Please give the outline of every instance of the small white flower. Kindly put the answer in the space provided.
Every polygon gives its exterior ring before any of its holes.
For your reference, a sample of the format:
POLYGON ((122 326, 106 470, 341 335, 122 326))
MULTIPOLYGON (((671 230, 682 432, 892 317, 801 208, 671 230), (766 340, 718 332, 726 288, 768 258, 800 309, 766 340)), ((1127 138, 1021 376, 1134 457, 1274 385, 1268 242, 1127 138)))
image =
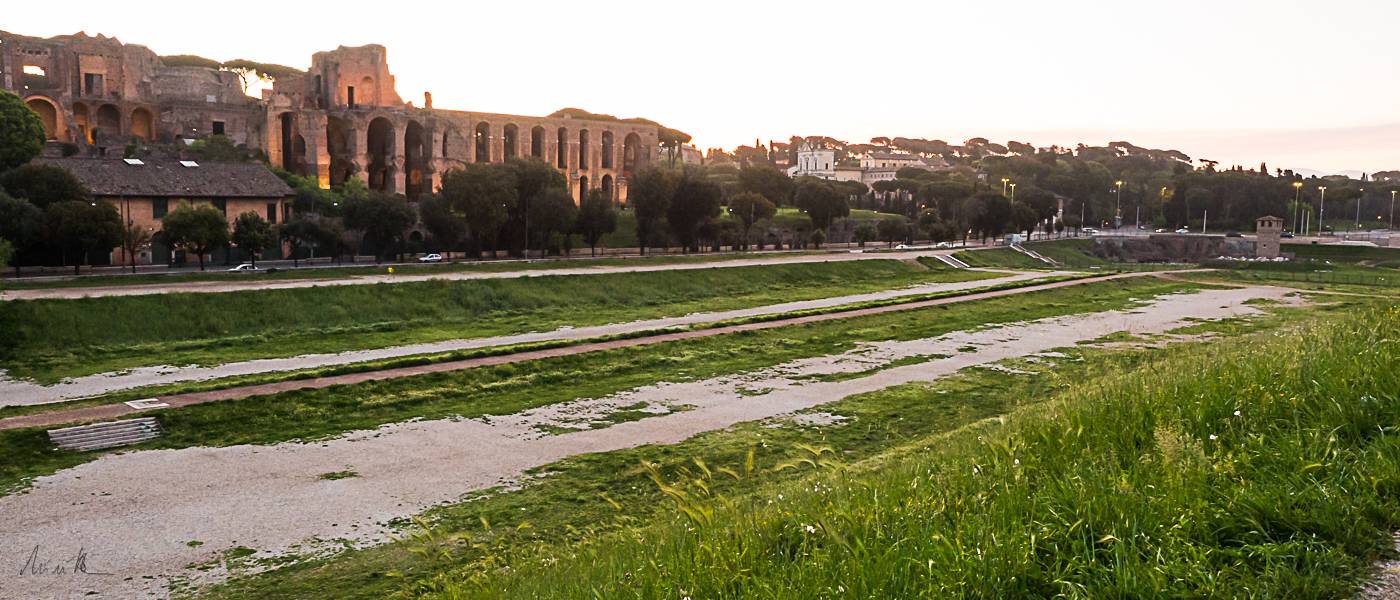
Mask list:
POLYGON ((810 525, 804 525, 805 530, 808 534, 812 534, 816 533, 816 528, 810 525))
POLYGON ((1233 414, 1237 417, 1241 416, 1241 411, 1239 410, 1235 410, 1233 414))
POLYGON ((1013 461, 1013 465, 1015 466, 1019 466, 1020 464, 1020 463, 1019 459, 1014 459, 1013 461))
POLYGON ((974 466, 972 469, 972 473, 975 475, 980 473, 980 471, 978 467, 974 466))
POLYGON ((1210 434, 1209 436, 1209 440, 1216 440, 1217 438, 1218 437, 1214 434, 1210 434))

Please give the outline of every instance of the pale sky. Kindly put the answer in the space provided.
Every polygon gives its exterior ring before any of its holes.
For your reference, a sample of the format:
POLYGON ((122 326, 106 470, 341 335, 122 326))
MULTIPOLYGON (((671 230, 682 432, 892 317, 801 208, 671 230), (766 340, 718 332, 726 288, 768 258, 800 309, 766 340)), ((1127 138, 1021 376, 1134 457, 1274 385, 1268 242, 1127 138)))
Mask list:
POLYGON ((315 51, 371 43, 385 44, 401 96, 420 105, 427 89, 439 108, 539 115, 567 105, 620 116, 644 116, 690 133, 699 147, 727 147, 799 135, 826 135, 858 143, 880 135, 961 141, 974 136, 1045 144, 1102 143, 1122 139, 1147 147, 1169 147, 1224 163, 1330 171, 1400 169, 1400 35, 1400 3, 1379 0, 1134 2, 1126 0, 834 2, 693 1, 317 2, 246 0, 234 2, 72 0, 56 6, 30 2, 6 8, 0 29, 35 36, 99 32, 167 54, 196 54, 220 60, 242 58, 306 68, 315 51))

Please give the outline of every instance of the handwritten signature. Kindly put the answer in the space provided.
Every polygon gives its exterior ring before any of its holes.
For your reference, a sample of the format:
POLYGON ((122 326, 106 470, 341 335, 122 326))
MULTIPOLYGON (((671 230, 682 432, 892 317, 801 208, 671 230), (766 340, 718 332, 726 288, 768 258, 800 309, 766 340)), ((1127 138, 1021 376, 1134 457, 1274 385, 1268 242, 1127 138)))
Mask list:
POLYGON ((41 546, 37 544, 28 555, 19 573, 20 576, 52 576, 75 575, 112 575, 109 573, 99 572, 90 569, 88 564, 89 556, 85 548, 80 548, 75 556, 70 559, 55 560, 43 555, 41 546))

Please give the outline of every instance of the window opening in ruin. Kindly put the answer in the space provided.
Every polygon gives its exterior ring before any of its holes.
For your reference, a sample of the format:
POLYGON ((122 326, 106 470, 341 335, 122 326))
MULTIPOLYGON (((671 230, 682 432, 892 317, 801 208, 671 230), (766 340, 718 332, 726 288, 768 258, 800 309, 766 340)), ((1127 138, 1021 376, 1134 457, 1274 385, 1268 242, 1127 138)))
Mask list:
POLYGON ((84 93, 89 96, 100 96, 104 94, 104 78, 102 74, 84 73, 84 93))
POLYGON ((225 122, 221 121, 213 121, 212 126, 212 130, 214 135, 225 135, 225 122))
POLYGON ((50 87, 50 82, 48 78, 46 69, 37 65, 24 65, 22 69, 22 79, 23 85, 26 90, 33 89, 45 89, 50 87))
POLYGON ((352 109, 356 107, 355 98, 355 90, 354 86, 347 86, 347 106, 352 109))

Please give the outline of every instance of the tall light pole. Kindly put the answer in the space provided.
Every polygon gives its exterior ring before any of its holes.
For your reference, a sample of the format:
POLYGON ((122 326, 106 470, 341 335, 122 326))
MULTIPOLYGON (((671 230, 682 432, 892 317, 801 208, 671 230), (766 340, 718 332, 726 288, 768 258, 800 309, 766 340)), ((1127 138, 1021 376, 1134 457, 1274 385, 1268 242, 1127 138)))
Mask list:
POLYGON ((1009 178, 1004 177, 1000 179, 1003 184, 1003 196, 1007 196, 1008 192, 1007 188, 1009 183, 1009 178))
POLYGON ((1300 219, 1300 197, 1302 182, 1300 181, 1296 181, 1292 184, 1295 189, 1295 221, 1293 231, 1296 235, 1299 231, 1300 219))
POLYGON ((1115 182, 1115 228, 1121 228, 1122 219, 1121 216, 1121 191, 1125 181, 1119 180, 1115 182))
POLYGON ((1010 199, 1014 201, 1015 195, 1016 183, 1013 182, 1009 184, 1010 188, 1010 199))
POLYGON ((1318 188, 1320 192, 1320 203, 1318 223, 1317 233, 1320 235, 1325 224, 1324 218, 1325 212, 1325 192, 1327 188, 1326 186, 1319 186, 1318 188))
POLYGON ((1392 198, 1390 208, 1390 216, 1388 229, 1392 232, 1394 231, 1394 208, 1397 192, 1396 190, 1392 190, 1391 193, 1392 198))
POLYGON ((1362 202, 1364 198, 1364 188, 1359 188, 1359 194, 1357 199, 1356 222, 1356 228, 1359 232, 1360 228, 1360 213, 1362 202))

